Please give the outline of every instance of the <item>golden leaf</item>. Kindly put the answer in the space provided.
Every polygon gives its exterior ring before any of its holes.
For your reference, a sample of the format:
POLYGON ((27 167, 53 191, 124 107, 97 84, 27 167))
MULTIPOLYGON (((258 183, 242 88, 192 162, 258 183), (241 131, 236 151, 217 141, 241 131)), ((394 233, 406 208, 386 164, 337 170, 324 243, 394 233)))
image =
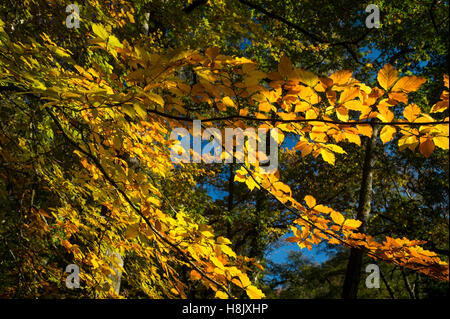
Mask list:
POLYGON ((341 85, 339 86, 345 85, 348 83, 352 75, 352 71, 350 70, 341 70, 343 71, 338 71, 334 73, 330 76, 330 79, 332 79, 334 85, 341 85))
POLYGON ((421 111, 419 107, 415 104, 411 104, 407 106, 406 106, 403 112, 404 117, 410 122, 414 122, 417 117, 421 114, 421 111))
POLYGON ((261 290, 254 286, 249 286, 246 288, 246 292, 250 299, 260 299, 265 297, 264 293, 261 290))
POLYGON ((395 84, 393 88, 392 89, 393 92, 397 92, 402 91, 406 93, 413 92, 417 91, 421 85, 425 83, 426 79, 422 77, 412 76, 407 76, 400 78, 395 84))
POLYGON ((215 295, 215 298, 224 299, 228 299, 228 295, 224 292, 221 291, 217 291, 215 295))
POLYGON ((449 148, 449 137, 437 136, 439 137, 434 137, 433 140, 434 144, 439 147, 443 149, 448 150, 449 148))
POLYGON ((222 101, 226 106, 236 108, 236 106, 234 102, 230 97, 226 96, 222 99, 222 101))
POLYGON ((372 135, 373 131, 371 126, 369 125, 357 125, 356 128, 357 128, 359 133, 362 135, 369 137, 369 138, 373 136, 372 135))
POLYGON ((388 91, 397 80, 398 78, 398 72, 392 65, 388 64, 386 64, 378 73, 377 78, 378 82, 382 88, 386 91, 388 91))
POLYGON ((362 223, 361 221, 353 219, 346 219, 344 223, 344 226, 351 228, 355 228, 355 229, 359 227, 362 223))
POLYGON ((330 151, 324 148, 319 152, 324 160, 325 161, 334 166, 335 162, 335 154, 330 151))
POLYGON ((330 214, 331 219, 337 224, 340 225, 344 222, 345 219, 343 215, 342 214, 338 212, 333 210, 330 214))
POLYGON ((389 125, 385 125, 387 126, 384 126, 380 133, 380 138, 384 144, 392 140, 394 137, 396 133, 396 131, 395 127, 389 125))
POLYGON ((319 82, 319 78, 313 73, 305 70, 303 69, 295 69, 295 72, 298 77, 299 77, 300 81, 310 87, 315 87, 318 82, 319 82))
POLYGON ((316 205, 316 201, 314 197, 310 195, 306 195, 304 198, 305 201, 308 206, 308 207, 312 208, 316 205))

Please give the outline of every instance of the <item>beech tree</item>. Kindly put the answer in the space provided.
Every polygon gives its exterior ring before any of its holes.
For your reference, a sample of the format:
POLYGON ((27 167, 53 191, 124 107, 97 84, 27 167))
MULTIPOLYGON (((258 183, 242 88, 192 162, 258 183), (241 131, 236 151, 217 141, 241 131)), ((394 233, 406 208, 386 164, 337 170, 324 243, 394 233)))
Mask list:
MULTIPOLYGON (((142 20, 148 7, 133 1, 110 1, 106 4, 93 0, 80 11, 82 30, 61 28, 66 16, 62 1, 36 1, 40 6, 29 14, 30 21, 0 22, 1 57, 0 62, 1 118, 0 148, 1 164, 2 240, 5 269, 2 296, 57 296, 61 294, 94 297, 122 297, 117 279, 122 277, 129 295, 156 298, 187 298, 193 283, 199 283, 214 297, 227 298, 245 295, 250 298, 263 298, 264 294, 249 274, 254 268, 264 272, 260 254, 263 249, 243 249, 230 240, 238 240, 231 225, 219 236, 211 220, 192 199, 208 199, 197 192, 197 180, 215 177, 210 165, 172 162, 171 151, 179 144, 169 138, 173 129, 182 127, 194 134, 194 120, 219 128, 223 137, 225 128, 277 129, 278 134, 272 136, 280 150, 286 136, 295 140, 295 148, 284 152, 321 161, 331 166, 339 166, 339 154, 346 154, 343 145, 353 144, 355 148, 364 148, 365 158, 357 210, 351 217, 307 194, 299 199, 291 189, 302 185, 289 185, 282 180, 280 170, 264 175, 258 162, 232 163, 229 170, 229 212, 233 207, 232 187, 238 182, 253 192, 259 207, 276 203, 278 210, 274 220, 290 221, 289 229, 293 234, 287 241, 298 243, 300 249, 310 249, 322 242, 351 249, 344 297, 355 297, 363 255, 421 273, 437 280, 448 280, 448 261, 436 252, 423 248, 424 240, 386 235, 380 240, 367 233, 372 199, 372 187, 377 143, 398 148, 399 152, 414 151, 427 158, 439 149, 449 150, 448 75, 432 79, 400 72, 389 62, 376 71, 376 82, 369 80, 364 70, 358 70, 360 78, 347 68, 313 72, 281 52, 289 37, 280 39, 279 48, 270 54, 274 62, 265 62, 263 53, 254 58, 242 55, 223 38, 216 44, 218 33, 199 28, 192 37, 164 36, 161 32, 169 22, 142 20), (424 109, 409 99, 428 81, 441 88, 440 100, 424 109), (69 263, 80 266, 81 289, 68 292, 64 287, 64 269, 69 263), (39 32, 18 36, 15 32, 24 23, 39 25, 39 32), (56 19, 52 29, 47 29, 46 19, 56 19), (58 12, 51 17, 44 12, 58 12)), ((225 21, 234 17, 225 2, 210 3, 195 1, 181 8, 188 14, 213 8, 227 13, 225 21)), ((238 1, 230 6, 250 6, 250 24, 260 32, 264 32, 251 17, 252 12, 275 18, 273 28, 280 22, 292 25, 255 3, 238 1)), ((321 37, 305 33, 314 40, 311 50, 328 50, 329 43, 321 37)), ((348 60, 355 59, 350 43, 334 44, 348 60)), ((264 226, 271 216, 254 217, 248 227, 264 226)), ((190 21, 182 19, 174 22, 176 30, 190 21)), ((219 23, 216 16, 208 16, 203 23, 219 23)), ((244 143, 245 154, 256 151, 244 143)), ((262 162, 267 156, 259 151, 257 158, 262 162)), ((306 35, 297 25, 291 26, 295 31, 306 35)), ((242 38, 238 31, 230 43, 242 38)), ((236 224, 245 216, 237 214, 236 224)), ((164 1, 154 3, 167 7, 164 1)))

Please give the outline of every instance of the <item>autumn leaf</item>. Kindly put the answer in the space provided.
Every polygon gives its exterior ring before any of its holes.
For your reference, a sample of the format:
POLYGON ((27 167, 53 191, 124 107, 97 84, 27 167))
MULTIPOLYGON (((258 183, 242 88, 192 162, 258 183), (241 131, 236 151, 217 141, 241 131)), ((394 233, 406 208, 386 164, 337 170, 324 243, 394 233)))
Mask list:
POLYGON ((396 69, 391 65, 390 64, 386 64, 378 73, 377 78, 378 82, 382 88, 386 91, 388 91, 397 80, 398 78, 398 73, 396 69))
POLYGON ((370 138, 372 135, 373 131, 371 126, 369 125, 359 125, 355 126, 357 127, 359 133, 370 138))
POLYGON ((348 227, 350 228, 357 229, 362 223, 361 221, 353 219, 346 219, 344 223, 344 227, 348 227))
POLYGON ((449 148, 449 139, 448 137, 438 136, 433 138, 433 141, 435 145, 445 150, 448 150, 449 148))
POLYGON ((316 201, 314 197, 310 195, 306 195, 304 199, 306 203, 309 206, 307 207, 314 208, 312 207, 316 206, 316 201))
POLYGON ((191 270, 190 275, 191 280, 200 280, 202 277, 200 273, 196 270, 192 269, 194 270, 191 270))
POLYGON ((278 66, 278 71, 281 77, 287 77, 290 75, 293 70, 292 64, 289 58, 284 54, 283 54, 280 60, 280 62, 278 66))
POLYGON ((425 139, 422 143, 422 140, 419 146, 419 150, 422 155, 427 158, 431 156, 431 155, 434 150, 434 144, 433 139, 427 138, 429 139, 425 139))
POLYGON ((336 85, 342 86, 347 84, 351 78, 352 74, 352 71, 350 70, 341 70, 343 71, 338 71, 334 73, 330 76, 330 79, 333 80, 333 84, 336 85))
POLYGON ((334 166, 335 162, 335 154, 330 151, 324 148, 320 151, 320 153, 322 156, 323 160, 330 164, 334 166))
POLYGON ((383 143, 384 144, 392 140, 394 137, 396 133, 396 128, 390 125, 385 125, 381 131, 380 134, 380 138, 383 143))
POLYGON ((221 291, 217 291, 215 295, 215 298, 222 299, 227 299, 229 298, 227 294, 225 292, 221 291))
POLYGON ((303 69, 295 69, 295 72, 301 82, 305 84, 310 87, 314 87, 319 82, 319 78, 313 73, 303 69))
POLYGON ((406 76, 401 78, 396 82, 391 91, 396 92, 401 91, 407 93, 414 92, 418 90, 420 86, 426 82, 426 79, 422 77, 412 76, 406 76))
POLYGON ((405 108, 403 112, 404 117, 410 122, 414 122, 417 117, 421 114, 421 111, 419 107, 415 104, 411 104, 406 107, 405 108))
POLYGON ((93 24, 92 27, 93 32, 100 38, 105 41, 106 41, 107 37, 108 39, 109 34, 103 26, 99 24, 93 24))
POLYGON ((265 295, 261 290, 254 286, 249 286, 246 288, 246 292, 249 298, 252 299, 260 299, 265 297, 265 295))
POLYGON ((222 99, 222 102, 228 107, 236 108, 236 106, 234 102, 230 97, 226 96, 222 99))
POLYGON ((340 213, 333 210, 333 211, 330 212, 330 216, 331 218, 336 224, 341 225, 344 221, 345 220, 344 216, 340 213))

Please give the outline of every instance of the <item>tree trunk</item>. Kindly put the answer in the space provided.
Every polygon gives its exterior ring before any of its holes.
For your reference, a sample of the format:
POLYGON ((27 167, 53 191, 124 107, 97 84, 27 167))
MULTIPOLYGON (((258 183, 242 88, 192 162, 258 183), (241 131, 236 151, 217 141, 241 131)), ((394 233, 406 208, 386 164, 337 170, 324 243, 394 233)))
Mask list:
MULTIPOLYGON (((234 205, 234 175, 235 177, 234 170, 234 163, 230 163, 229 169, 228 188, 227 208, 228 212, 227 213, 229 217, 231 216, 234 205)), ((227 238, 231 240, 232 238, 232 227, 230 219, 229 218, 226 222, 226 232, 227 238)))
POLYGON ((112 281, 112 285, 114 290, 118 295, 120 292, 121 278, 122 272, 121 268, 124 265, 122 257, 118 252, 107 250, 106 253, 109 256, 113 256, 114 261, 109 263, 109 266, 114 270, 115 274, 109 274, 108 276, 112 281))
MULTIPOLYGON (((359 197, 357 216, 356 219, 360 220, 362 224, 359 229, 360 233, 365 233, 367 230, 368 222, 371 209, 373 174, 374 168, 376 161, 376 153, 375 149, 379 130, 379 125, 372 125, 373 130, 372 137, 367 141, 361 186, 359 197)), ((359 281, 360 281, 363 251, 360 249, 351 248, 343 288, 342 298, 347 299, 356 299, 358 290, 359 281)))

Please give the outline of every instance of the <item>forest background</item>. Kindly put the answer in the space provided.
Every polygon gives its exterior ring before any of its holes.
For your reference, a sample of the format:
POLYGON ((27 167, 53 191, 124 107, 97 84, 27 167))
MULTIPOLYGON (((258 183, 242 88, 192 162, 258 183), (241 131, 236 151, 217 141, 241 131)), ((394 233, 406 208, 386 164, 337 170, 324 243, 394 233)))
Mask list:
POLYGON ((4 1, 0 6, 0 297, 5 298, 343 298, 434 298, 448 296, 449 217, 448 134, 448 60, 449 10, 447 1, 279 1, 235 0, 224 1, 120 0, 89 0, 77 2, 78 14, 63 0, 4 1), (174 165, 170 160, 170 131, 177 127, 191 128, 193 118, 220 128, 273 127, 280 129, 278 174, 260 175, 250 163, 174 165), (365 265, 376 263, 380 270, 380 288, 368 289, 365 283, 365 265), (80 289, 67 289, 65 268, 71 263, 80 267, 80 289), (367 28, 367 5, 376 4, 380 11, 380 28, 367 28))

